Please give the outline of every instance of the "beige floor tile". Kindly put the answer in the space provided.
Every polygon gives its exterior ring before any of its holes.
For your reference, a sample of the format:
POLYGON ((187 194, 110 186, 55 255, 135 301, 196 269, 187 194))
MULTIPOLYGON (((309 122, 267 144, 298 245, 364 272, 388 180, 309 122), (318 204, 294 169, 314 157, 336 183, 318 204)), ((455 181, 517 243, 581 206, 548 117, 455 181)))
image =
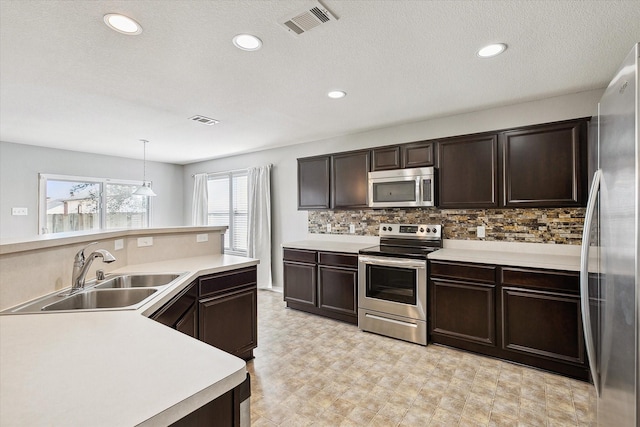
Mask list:
POLYGON ((294 426, 434 426, 588 426, 593 420, 594 389, 589 384, 494 359, 435 345, 420 346, 360 331, 355 326, 285 308, 281 294, 260 290, 258 305, 259 346, 255 352, 256 358, 246 364, 252 378, 251 414, 253 427, 294 426))

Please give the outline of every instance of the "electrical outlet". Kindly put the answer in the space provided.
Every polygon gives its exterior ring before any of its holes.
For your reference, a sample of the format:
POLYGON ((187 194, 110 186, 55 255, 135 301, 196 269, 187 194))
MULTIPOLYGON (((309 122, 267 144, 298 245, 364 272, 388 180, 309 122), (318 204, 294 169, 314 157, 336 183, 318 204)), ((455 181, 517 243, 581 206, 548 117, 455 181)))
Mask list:
POLYGON ((483 225, 477 227, 477 233, 476 233, 478 238, 485 238, 485 226, 483 225))
POLYGON ((116 239, 114 242, 114 250, 122 250, 124 247, 124 240, 122 239, 116 239))
POLYGON ((152 246, 153 244, 153 237, 141 237, 137 239, 137 246, 140 247, 145 247, 152 246))
POLYGON ((208 236, 209 235, 205 233, 203 234, 197 234, 196 237, 196 242, 206 242, 209 240, 208 236))
POLYGON ((326 228, 328 233, 331 233, 332 229, 332 225, 330 223, 328 224, 327 224, 326 228))
POLYGON ((12 208, 12 215, 15 216, 24 216, 28 215, 28 208, 24 207, 14 207, 16 208, 12 208))
POLYGON ((355 224, 350 224, 349 227, 349 233, 351 234, 355 234, 355 224))

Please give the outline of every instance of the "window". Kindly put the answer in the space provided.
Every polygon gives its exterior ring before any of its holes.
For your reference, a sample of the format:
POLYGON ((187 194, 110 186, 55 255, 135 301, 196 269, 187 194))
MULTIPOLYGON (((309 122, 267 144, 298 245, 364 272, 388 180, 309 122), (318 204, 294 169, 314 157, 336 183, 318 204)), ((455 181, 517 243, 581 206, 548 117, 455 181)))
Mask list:
POLYGON ((140 182, 98 178, 92 178, 58 175, 40 174, 40 189, 39 226, 41 234, 121 228, 144 228, 149 226, 150 209, 149 197, 136 196, 132 194, 139 186, 140 182))
POLYGON ((225 252, 247 255, 248 201, 248 179, 246 171, 222 173, 211 174, 208 179, 208 225, 223 226, 229 226, 228 230, 225 234, 224 240, 225 252))

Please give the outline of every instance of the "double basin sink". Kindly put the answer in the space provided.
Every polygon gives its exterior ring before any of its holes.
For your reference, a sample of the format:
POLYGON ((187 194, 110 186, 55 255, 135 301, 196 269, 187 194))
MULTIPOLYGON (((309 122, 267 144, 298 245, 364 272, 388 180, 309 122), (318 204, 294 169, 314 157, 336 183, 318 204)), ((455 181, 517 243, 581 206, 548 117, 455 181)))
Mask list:
POLYGON ((56 311, 135 309, 141 306, 156 296, 157 292, 181 278, 182 274, 168 273, 161 274, 122 274, 107 276, 104 280, 87 282, 85 289, 76 293, 69 295, 68 290, 44 297, 2 312, 0 314, 32 313, 56 311))

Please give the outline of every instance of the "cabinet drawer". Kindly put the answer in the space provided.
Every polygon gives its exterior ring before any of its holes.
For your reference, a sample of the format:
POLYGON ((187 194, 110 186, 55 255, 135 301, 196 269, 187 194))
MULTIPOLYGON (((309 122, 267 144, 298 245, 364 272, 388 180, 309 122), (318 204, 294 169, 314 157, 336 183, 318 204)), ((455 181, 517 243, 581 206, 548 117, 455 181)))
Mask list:
POLYGON ((352 255, 339 253, 327 252, 318 252, 318 263, 324 265, 340 267, 357 268, 358 264, 358 255, 352 255))
POLYGON ((460 263, 452 263, 436 261, 430 261, 430 276, 447 278, 468 280, 491 283, 494 283, 496 278, 496 266, 485 266, 460 263))
POLYGON ((244 269, 231 271, 203 277, 199 279, 199 293, 201 297, 208 295, 231 290, 246 286, 257 285, 257 271, 256 266, 244 269))
POLYGON ((505 286, 523 286, 547 290, 551 290, 565 292, 575 294, 579 294, 579 274, 572 272, 561 272, 513 268, 502 268, 502 278, 501 283, 505 286))
POLYGON ((308 250, 290 249, 285 248, 283 251, 283 259, 289 261, 293 261, 309 263, 316 263, 317 259, 317 251, 308 250))

